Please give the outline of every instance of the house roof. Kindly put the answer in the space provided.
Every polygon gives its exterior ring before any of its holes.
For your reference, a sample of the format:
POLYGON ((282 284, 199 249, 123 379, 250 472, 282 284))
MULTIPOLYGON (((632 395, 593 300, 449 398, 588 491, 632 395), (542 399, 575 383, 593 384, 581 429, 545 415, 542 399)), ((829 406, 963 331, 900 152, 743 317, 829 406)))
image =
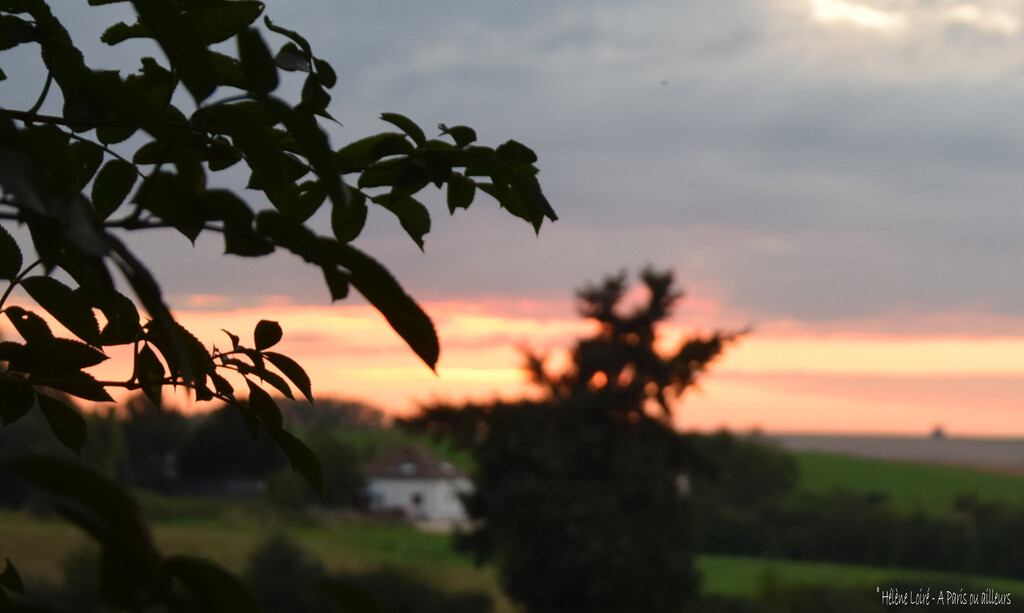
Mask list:
POLYGON ((466 473, 445 460, 437 456, 421 445, 416 444, 399 448, 389 452, 365 465, 362 472, 366 478, 392 478, 445 479, 461 477, 465 477, 466 473))

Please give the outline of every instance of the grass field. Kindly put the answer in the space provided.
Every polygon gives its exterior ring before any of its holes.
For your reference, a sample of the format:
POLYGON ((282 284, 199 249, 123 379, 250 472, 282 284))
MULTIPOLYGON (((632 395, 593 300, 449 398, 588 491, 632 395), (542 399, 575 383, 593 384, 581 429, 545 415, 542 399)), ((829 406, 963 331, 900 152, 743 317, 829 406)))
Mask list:
POLYGON ((900 511, 912 512, 919 509, 928 512, 941 512, 949 509, 958 496, 970 494, 983 501, 1000 501, 1015 505, 1024 505, 1024 476, 997 473, 965 468, 899 462, 814 452, 798 452, 793 454, 799 464, 800 474, 800 491, 827 494, 837 490, 879 493, 887 495, 893 506, 900 511))
MULTIPOLYGON (((327 514, 301 524, 286 525, 266 514, 255 513, 244 519, 239 516, 240 507, 230 505, 223 518, 201 517, 157 522, 153 532, 158 546, 166 553, 184 553, 210 558, 236 573, 243 573, 251 552, 273 533, 285 532, 334 573, 357 573, 382 568, 393 568, 423 580, 441 590, 454 593, 473 591, 487 592, 495 599, 497 613, 514 613, 515 607, 502 595, 494 567, 479 568, 451 549, 449 536, 419 532, 408 525, 372 520, 348 514, 327 514)), ((923 587, 938 585, 971 585, 1024 595, 1024 581, 972 577, 899 569, 782 560, 703 555, 697 559, 705 593, 719 596, 756 597, 766 585, 823 585, 870 590, 900 580, 915 582, 923 587)), ((43 520, 24 513, 0 513, 0 560, 11 558, 30 583, 58 583, 62 580, 61 561, 91 544, 79 531, 58 520, 43 520)))

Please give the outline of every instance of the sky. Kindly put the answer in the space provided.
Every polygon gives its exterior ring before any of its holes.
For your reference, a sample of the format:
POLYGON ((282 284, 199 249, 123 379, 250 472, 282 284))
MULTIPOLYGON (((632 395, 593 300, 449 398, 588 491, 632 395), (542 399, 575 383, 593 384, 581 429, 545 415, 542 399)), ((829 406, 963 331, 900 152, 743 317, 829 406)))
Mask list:
MULTIPOLYGON (((485 199, 449 218, 440 192, 428 195, 434 223, 422 253, 386 211, 373 211, 365 233, 354 243, 384 263, 433 318, 441 336, 442 358, 434 376, 358 298, 331 305, 319 274, 286 254, 256 261, 222 256, 215 236, 191 246, 182 236, 149 236, 131 242, 157 275, 176 313, 208 343, 225 343, 221 327, 243 334, 261 318, 280 320, 286 333, 281 348, 308 367, 317 393, 359 397, 400 413, 435 399, 515 397, 529 392, 520 369, 522 346, 550 353, 555 364, 575 339, 593 329, 574 310, 573 290, 622 270, 634 273, 646 265, 674 270, 687 295, 665 331, 667 347, 693 331, 749 329, 677 408, 682 427, 927 434, 937 427, 960 435, 1024 436, 1024 205, 1024 0, 729 0, 663 0, 546 2, 267 0, 267 14, 279 25, 302 32, 340 75, 330 112, 344 125, 329 128, 335 146, 389 128, 378 116, 385 111, 404 113, 424 126, 468 124, 491 146, 513 137, 537 150, 541 184, 560 218, 538 234, 485 199)), ((89 43, 123 8, 60 7, 83 34, 74 37, 96 64, 117 67, 126 54, 89 43)), ((0 58, 6 73, 33 79, 31 60, 0 58)), ((0 96, 13 107, 36 96, 0 82, 0 96)), ((313 219, 328 234, 326 218, 313 219)))

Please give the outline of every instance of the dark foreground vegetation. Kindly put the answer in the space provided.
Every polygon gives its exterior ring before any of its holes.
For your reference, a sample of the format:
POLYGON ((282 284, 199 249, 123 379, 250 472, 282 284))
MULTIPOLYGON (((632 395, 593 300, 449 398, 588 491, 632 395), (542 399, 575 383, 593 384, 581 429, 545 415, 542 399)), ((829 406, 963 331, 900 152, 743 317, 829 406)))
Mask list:
MULTIPOLYGON (((250 461, 226 464, 218 454, 202 455, 191 473, 176 466, 222 417, 159 413, 136 406, 134 411, 89 417, 91 443, 83 453, 83 461, 121 482, 140 501, 162 551, 208 557, 243 579, 263 611, 332 611, 331 594, 362 594, 367 611, 514 611, 513 606, 502 594, 491 564, 477 571, 469 558, 451 549, 449 536, 420 533, 392 520, 373 519, 350 509, 359 502, 358 489, 334 502, 319 502, 280 460, 256 446, 250 461), (180 423, 180 455, 162 453, 158 438, 130 446, 125 432, 144 439, 142 423, 149 419, 180 423), (218 490, 217 479, 240 476, 265 482, 266 488, 218 490), (163 457, 147 478, 123 467, 145 465, 149 453, 163 457)), ((876 587, 912 594, 924 588, 936 593, 1015 593, 1022 584, 993 578, 1022 575, 957 566, 964 558, 935 556, 926 560, 850 559, 849 552, 881 543, 875 536, 892 536, 895 528, 923 539, 935 522, 954 520, 960 505, 923 515, 924 523, 914 526, 918 513, 893 511, 882 493, 870 491, 871 473, 832 496, 803 490, 795 461, 781 451, 723 433, 691 439, 717 470, 692 482, 693 522, 701 589, 687 610, 763 613, 790 611, 886 611, 876 587), (930 567, 957 570, 977 577, 922 572, 930 567), (746 540, 733 539, 729 526, 742 526, 746 540), (819 548, 801 556, 788 553, 813 543, 819 548), (777 523, 784 513, 791 513, 792 524, 777 523), (852 549, 837 546, 853 540, 852 549), (839 566, 829 560, 857 563, 839 566)), ((17 557, 30 594, 53 611, 106 611, 97 599, 99 550, 71 527, 62 530, 39 498, 4 483, 5 507, 24 511, 0 514, 0 556, 17 557)), ((381 450, 413 440, 412 435, 384 426, 379 414, 357 403, 323 402, 317 410, 284 407, 292 429, 317 433, 336 442, 353 483, 359 482, 358 465, 381 450)), ((45 426, 27 418, 0 432, 0 452, 9 460, 14 453, 62 453, 46 435, 45 426)), ((978 560, 994 560, 1013 551, 1018 540, 1010 539, 979 550, 978 560)), ((979 492, 978 508, 1000 507, 998 492, 979 492)), ((440 445, 434 450, 471 469, 466 455, 440 445)), ((324 461, 328 484, 333 482, 332 462, 324 461)), ((1005 506, 1007 517, 1017 507, 1005 506)), ((152 429, 163 434, 175 428, 152 429)))

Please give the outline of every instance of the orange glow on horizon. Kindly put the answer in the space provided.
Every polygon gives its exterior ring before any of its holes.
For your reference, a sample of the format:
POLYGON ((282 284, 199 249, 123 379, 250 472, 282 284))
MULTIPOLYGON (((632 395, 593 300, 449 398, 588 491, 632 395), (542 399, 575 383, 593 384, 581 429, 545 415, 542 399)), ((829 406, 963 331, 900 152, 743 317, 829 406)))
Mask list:
MULTIPOLYGON (((688 392, 679 410, 679 423, 687 428, 712 429, 724 426, 740 431, 758 427, 771 431, 926 432, 940 424, 950 433, 1024 435, 1024 416, 1017 415, 1020 398, 1024 398, 1024 336, 989 337, 846 333, 814 333, 795 329, 790 321, 783 331, 746 335, 729 347, 695 389, 688 392)), ((310 374, 315 395, 357 398, 381 407, 393 414, 407 414, 421 403, 508 400, 536 395, 522 368, 524 347, 550 357, 546 362, 552 372, 565 367, 574 339, 593 333, 594 325, 575 316, 567 306, 550 303, 424 303, 438 330, 442 351, 436 374, 420 361, 372 307, 365 305, 303 306, 283 302, 234 310, 178 310, 177 317, 208 347, 230 344, 222 328, 239 335, 243 344, 252 345, 252 329, 261 318, 280 322, 285 336, 275 350, 295 358, 310 374)), ((91 370, 99 379, 116 380, 130 376, 129 348, 111 348, 112 359, 91 370)), ((673 348, 691 331, 672 322, 664 327, 661 348, 673 348)), ((0 335, 17 337, 5 318, 0 318, 0 335)))

